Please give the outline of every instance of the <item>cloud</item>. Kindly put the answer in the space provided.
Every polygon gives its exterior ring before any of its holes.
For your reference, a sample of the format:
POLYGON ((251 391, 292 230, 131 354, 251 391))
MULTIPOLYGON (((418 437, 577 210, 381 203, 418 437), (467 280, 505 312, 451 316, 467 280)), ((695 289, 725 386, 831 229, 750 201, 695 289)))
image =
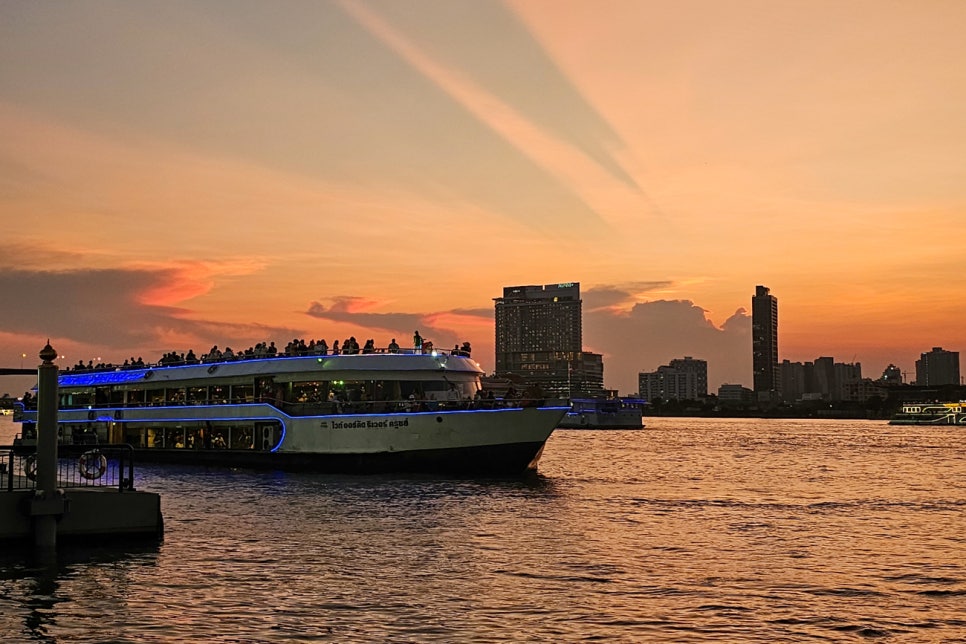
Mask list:
POLYGON ((653 371, 675 358, 690 356, 708 361, 709 379, 709 393, 714 393, 721 383, 747 383, 751 374, 751 333, 750 317, 740 308, 719 327, 708 318, 705 310, 688 300, 659 300, 635 304, 628 312, 618 312, 608 309, 597 309, 584 312, 584 350, 602 353, 604 357, 605 381, 609 387, 617 387, 622 394, 637 391, 638 373, 653 371))
MULTIPOLYGON (((468 109, 496 129, 501 129, 494 116, 512 109, 520 119, 545 131, 547 136, 565 142, 585 155, 618 181, 635 190, 640 190, 633 177, 627 173, 613 151, 623 149, 626 145, 607 121, 581 93, 512 9, 497 3, 481 3, 474 0, 450 0, 446 3, 424 0, 420 2, 369 4, 345 1, 341 5, 372 33, 391 46, 412 65, 461 103, 469 103, 468 109), (498 96, 502 110, 477 110, 474 105, 493 101, 498 96), (500 48, 494 49, 490 29, 501 33, 500 48), (540 78, 539 91, 534 91, 534 78, 540 78)), ((525 146, 525 139, 510 139, 517 145, 525 146)))
MULTIPOLYGON (((9 336, 49 337, 80 346, 109 349, 114 352, 150 353, 154 351, 180 349, 212 342, 222 345, 230 338, 235 342, 259 341, 267 337, 298 335, 292 329, 255 324, 223 323, 192 318, 191 310, 162 303, 196 295, 209 289, 210 284, 202 288, 187 266, 180 265, 164 268, 122 268, 45 271, 0 268, 0 288, 9 302, 17 305, 0 307, 0 330, 9 336)), ((215 272, 207 271, 201 281, 207 281, 215 272)))
MULTIPOLYGON (((377 313, 366 310, 369 306, 359 306, 363 299, 350 296, 335 296, 330 299, 332 304, 327 306, 317 301, 312 302, 306 312, 309 316, 334 322, 361 327, 376 334, 383 332, 387 338, 394 338, 402 343, 409 338, 412 331, 418 330, 423 338, 432 342, 436 348, 445 350, 469 340, 474 349, 474 358, 483 363, 485 370, 494 355, 494 325, 492 309, 460 309, 423 313, 377 313)), ((376 346, 387 346, 388 339, 377 339, 376 346)))
POLYGON ((672 286, 673 282, 668 280, 650 281, 630 282, 613 285, 602 285, 594 286, 584 290, 581 294, 585 311, 626 305, 635 302, 636 298, 653 291, 664 289, 672 286))

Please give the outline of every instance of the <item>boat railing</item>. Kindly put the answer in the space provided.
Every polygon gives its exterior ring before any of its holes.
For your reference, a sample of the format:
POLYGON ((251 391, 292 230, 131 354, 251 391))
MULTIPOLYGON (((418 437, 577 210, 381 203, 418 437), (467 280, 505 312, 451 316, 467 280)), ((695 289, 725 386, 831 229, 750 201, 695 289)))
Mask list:
MULTIPOLYGON (((57 485, 61 488, 116 488, 118 492, 134 491, 134 450, 130 444, 103 444, 92 446, 60 444, 58 448, 57 463, 57 485)), ((7 491, 36 489, 36 476, 37 458, 35 446, 14 445, 0 447, 0 476, 7 491)))
POLYGON ((455 355, 470 358, 472 352, 463 350, 440 350, 426 344, 422 349, 412 348, 392 348, 386 347, 367 349, 362 348, 348 352, 335 353, 331 351, 308 350, 292 352, 279 351, 275 353, 249 354, 245 353, 211 358, 206 355, 196 359, 162 359, 155 363, 121 364, 101 363, 88 367, 75 366, 62 369, 61 373, 86 373, 102 371, 123 371, 207 364, 219 364, 233 362, 279 358, 310 357, 329 357, 341 355, 393 354, 406 355, 455 355))

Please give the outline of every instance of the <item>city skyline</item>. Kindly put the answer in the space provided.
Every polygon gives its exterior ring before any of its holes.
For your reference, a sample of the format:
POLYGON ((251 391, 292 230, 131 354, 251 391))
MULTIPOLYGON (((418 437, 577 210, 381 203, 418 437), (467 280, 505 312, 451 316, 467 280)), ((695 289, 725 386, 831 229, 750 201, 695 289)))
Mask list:
POLYGON ((891 363, 912 374, 920 354, 937 345, 956 352, 966 346, 961 298, 966 262, 953 231, 963 226, 966 189, 959 169, 966 150, 966 63, 958 27, 966 22, 966 5, 938 1, 905 6, 869 2, 804 4, 690 2, 673 6, 642 2, 528 2, 332 2, 229 9, 228 3, 1 4, 0 13, 0 212, 6 237, 0 268, 0 366, 33 365, 47 337, 64 358, 62 367, 97 358, 117 363, 133 355, 155 360, 168 351, 304 338, 408 338, 416 328, 442 348, 468 340, 485 371, 495 370, 492 300, 505 285, 580 281, 584 303, 584 350, 603 354, 606 387, 634 392, 638 376, 685 354, 708 361, 710 390, 727 381, 752 385, 749 289, 764 283, 781 298, 781 358, 800 362, 833 355, 875 377, 891 363))

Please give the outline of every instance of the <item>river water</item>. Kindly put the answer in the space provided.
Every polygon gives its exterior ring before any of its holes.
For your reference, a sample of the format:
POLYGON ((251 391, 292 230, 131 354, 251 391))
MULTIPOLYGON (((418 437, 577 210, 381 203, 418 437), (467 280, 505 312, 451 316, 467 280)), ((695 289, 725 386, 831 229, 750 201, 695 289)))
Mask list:
MULTIPOLYGON (((644 431, 557 430, 547 444, 538 475, 520 480, 456 480, 425 477, 335 476, 141 466, 136 471, 137 488, 161 493, 167 535, 159 546, 61 548, 55 565, 36 565, 23 551, 0 554, 0 630, 4 642, 503 642, 648 641, 663 642, 966 641, 966 452, 962 427, 892 427, 882 422, 791 420, 648 418, 644 431)), ((16 429, 7 417, 0 418, 0 444, 8 443, 16 429)))

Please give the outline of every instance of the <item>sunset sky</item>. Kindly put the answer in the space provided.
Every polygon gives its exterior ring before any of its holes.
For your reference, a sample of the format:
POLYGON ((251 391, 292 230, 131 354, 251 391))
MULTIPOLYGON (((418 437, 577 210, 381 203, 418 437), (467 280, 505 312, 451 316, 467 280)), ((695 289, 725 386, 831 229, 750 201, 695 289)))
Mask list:
MULTIPOLYGON (((966 38, 966 1, 799 1, 485 0, 24 2, 0 0, 0 290, 0 366, 33 366, 48 337, 67 365, 98 358, 118 363, 133 355, 154 361, 164 353, 304 338, 410 340, 414 329, 443 348, 468 339, 484 371, 494 369, 493 301, 505 286, 578 281, 584 300, 584 349, 604 354, 605 386, 634 393, 638 374, 686 355, 709 360, 709 389, 726 382, 751 385, 750 300, 758 283, 779 297, 780 359, 858 361, 873 379, 891 362, 914 376, 914 360, 934 346, 966 351, 966 38)), ((0 379, 0 390, 17 394, 19 384, 0 379)))

